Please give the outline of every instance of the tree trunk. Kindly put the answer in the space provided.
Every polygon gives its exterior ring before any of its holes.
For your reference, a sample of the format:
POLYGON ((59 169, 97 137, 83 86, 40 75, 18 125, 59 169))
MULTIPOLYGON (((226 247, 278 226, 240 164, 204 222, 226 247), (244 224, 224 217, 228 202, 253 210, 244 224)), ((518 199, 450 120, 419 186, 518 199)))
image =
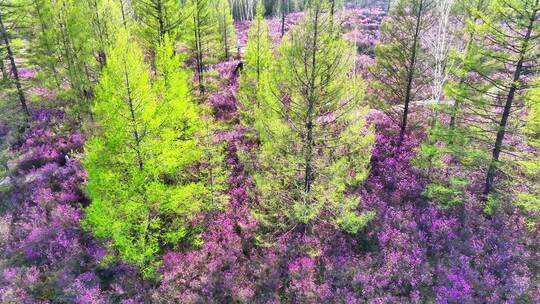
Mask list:
POLYGON ((7 81, 9 77, 6 67, 4 63, 4 59, 1 55, 0 57, 0 68, 2 75, 2 81, 7 81))
POLYGON ((281 0, 281 37, 283 37, 285 32, 285 14, 286 16, 285 9, 285 1, 287 0, 281 0))
POLYGON ((195 46, 195 51, 196 63, 198 82, 199 91, 202 95, 205 91, 203 74, 204 70, 203 62, 202 45, 200 27, 199 8, 197 4, 197 10, 193 16, 194 20, 194 24, 195 46))
POLYGON ((305 145, 306 152, 305 153, 305 161, 304 184, 304 192, 308 194, 311 190, 311 185, 313 181, 313 168, 312 162, 314 141, 313 134, 313 111, 315 100, 314 91, 315 87, 316 65, 316 57, 318 37, 318 20, 320 12, 318 8, 315 12, 314 31, 312 49, 311 68, 312 68, 309 87, 309 92, 307 97, 308 107, 306 115, 306 133, 307 133, 305 145))
POLYGON ((257 59, 256 63, 257 81, 257 89, 259 88, 260 78, 260 66, 261 48, 260 44, 261 36, 261 32, 260 34, 261 28, 261 23, 259 19, 257 19, 257 28, 256 39, 257 45, 257 59))
POLYGON ((161 44, 164 40, 164 37, 167 31, 163 15, 163 11, 162 4, 161 0, 157 0, 155 5, 159 27, 159 41, 161 44))
POLYGON ((124 64, 124 75, 127 93, 127 98, 131 121, 133 124, 133 135, 135 142, 135 150, 137 157, 137 164, 140 171, 144 170, 144 164, 140 150, 141 138, 139 133, 137 129, 137 123, 134 110, 132 93, 129 79, 125 64, 124 64))
POLYGON ((21 84, 13 52, 11 48, 10 41, 8 34, 4 26, 2 16, 0 13, 0 31, 2 35, 5 46, 6 46, 8 59, 10 60, 12 71, 20 102, 22 108, 28 119, 30 117, 30 113, 27 105, 26 100, 21 84))
POLYGON ((222 23, 223 21, 223 29, 224 33, 223 37, 224 41, 224 51, 225 59, 228 59, 229 57, 229 50, 228 39, 227 24, 226 20, 227 16, 225 12, 224 13, 223 18, 222 23))
POLYGON ((423 12, 423 0, 421 0, 419 6, 416 18, 416 23, 412 51, 409 63, 409 69, 407 77, 406 87, 406 91, 404 103, 404 108, 400 130, 399 143, 400 146, 405 136, 409 111, 409 107, 411 99, 412 82, 413 82, 415 67, 416 64, 417 48, 419 37, 419 33, 421 24, 421 20, 423 12))
POLYGON ((127 30, 127 23, 126 14, 124 6, 124 0, 119 0, 121 12, 122 17, 122 21, 124 29, 127 30))
POLYGON ((499 125, 493 150, 492 151, 492 159, 491 159, 486 177, 484 192, 484 199, 487 199, 489 195, 494 189, 494 178, 496 173, 500 155, 508 121, 510 115, 513 102, 517 88, 517 84, 520 79, 523 67, 524 56, 529 44, 534 23, 536 19, 537 10, 534 10, 530 17, 527 32, 521 45, 520 56, 515 69, 512 83, 509 90, 499 125))
POLYGON ((333 24, 334 13, 335 7, 335 0, 331 0, 330 16, 331 23, 333 24))

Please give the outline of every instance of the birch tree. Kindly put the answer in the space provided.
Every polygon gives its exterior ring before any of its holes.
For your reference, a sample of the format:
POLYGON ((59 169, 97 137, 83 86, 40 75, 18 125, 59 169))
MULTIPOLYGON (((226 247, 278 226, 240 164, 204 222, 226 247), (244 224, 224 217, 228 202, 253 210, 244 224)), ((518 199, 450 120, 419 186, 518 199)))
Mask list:
POLYGON ((433 70, 431 96, 433 103, 437 105, 441 101, 444 85, 448 77, 448 71, 447 66, 450 43, 449 22, 450 14, 453 6, 454 0, 440 0, 435 6, 435 12, 437 20, 435 28, 436 33, 434 39, 430 48, 430 52, 433 59, 433 70))
POLYGON ((431 115, 427 131, 428 132, 427 141, 421 147, 420 152, 417 158, 421 167, 425 167, 428 179, 432 178, 432 171, 436 155, 440 150, 436 145, 438 144, 439 116, 441 104, 444 86, 448 77, 448 62, 450 38, 449 21, 451 11, 454 0, 442 0, 435 4, 434 10, 434 14, 437 21, 433 30, 435 32, 428 46, 428 59, 432 67, 431 86, 431 97, 428 104, 431 109, 431 115))
POLYGON ((232 9, 232 13, 234 18, 234 20, 238 21, 247 20, 252 20, 254 17, 254 9, 256 6, 257 1, 253 0, 232 0, 230 4, 232 9))

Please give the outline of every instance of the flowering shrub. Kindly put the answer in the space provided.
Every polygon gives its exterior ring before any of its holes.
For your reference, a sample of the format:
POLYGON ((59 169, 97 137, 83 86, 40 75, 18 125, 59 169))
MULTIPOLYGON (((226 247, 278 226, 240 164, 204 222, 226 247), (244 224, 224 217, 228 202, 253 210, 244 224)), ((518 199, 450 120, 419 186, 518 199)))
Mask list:
POLYGON ((232 60, 217 64, 213 68, 218 77, 217 78, 218 87, 215 93, 210 94, 208 98, 208 102, 212 109, 216 118, 221 121, 229 121, 235 119, 238 115, 236 108, 235 98, 238 87, 238 81, 239 71, 235 71, 240 61, 236 60, 232 60))

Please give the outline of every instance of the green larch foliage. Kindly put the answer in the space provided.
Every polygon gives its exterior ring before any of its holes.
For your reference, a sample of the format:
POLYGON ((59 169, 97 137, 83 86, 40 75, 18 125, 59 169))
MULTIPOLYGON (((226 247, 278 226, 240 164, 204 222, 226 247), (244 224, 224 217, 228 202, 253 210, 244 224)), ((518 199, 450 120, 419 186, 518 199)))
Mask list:
POLYGON ((370 212, 359 214, 356 210, 360 197, 354 192, 368 175, 371 150, 374 137, 373 130, 365 126, 365 115, 368 109, 360 104, 362 96, 362 82, 353 76, 354 54, 352 46, 341 38, 339 29, 331 23, 328 5, 320 1, 313 1, 302 22, 292 30, 291 35, 283 40, 275 68, 267 88, 268 92, 262 102, 256 123, 260 133, 261 144, 256 166, 253 173, 261 203, 254 209, 254 214, 263 226, 268 225, 283 230, 300 225, 307 225, 316 218, 331 221, 350 233, 356 233, 375 215, 370 212))
POLYGON ((218 22, 219 40, 221 52, 220 51, 219 59, 224 60, 229 59, 232 55, 236 47, 237 41, 232 14, 229 4, 229 0, 213 0, 216 13, 215 11, 218 22))
MULTIPOLYGON (((96 12, 93 5, 98 3, 90 1, 58 0, 51 1, 33 0, 28 7, 32 18, 32 27, 35 39, 32 41, 33 63, 44 67, 39 78, 45 80, 44 84, 56 88, 57 92, 62 99, 71 101, 69 107, 79 118, 90 111, 90 101, 93 96, 93 88, 99 75, 104 44, 94 34, 95 16, 96 12)), ((102 16, 100 23, 109 17, 102 16)))
POLYGON ((199 142, 204 152, 201 159, 201 163, 198 169, 198 174, 205 184, 205 196, 208 208, 215 208, 222 209, 229 198, 226 193, 228 183, 229 173, 226 167, 225 152, 226 145, 218 140, 219 132, 224 130, 220 124, 216 122, 209 108, 201 107, 203 112, 202 117, 204 127, 199 134, 199 142))
POLYGON ((59 90, 61 81, 58 71, 60 63, 60 51, 57 45, 58 30, 49 21, 54 19, 53 8, 51 1, 37 0, 32 0, 31 4, 28 8, 31 14, 34 40, 32 42, 30 50, 31 54, 30 59, 32 63, 42 68, 41 78, 45 81, 45 85, 54 86, 59 90))
MULTIPOLYGON (((203 149, 197 167, 197 177, 205 186, 203 195, 206 208, 220 208, 227 198, 225 194, 228 174, 224 166, 225 146, 216 141, 216 132, 220 130, 220 126, 216 123, 211 114, 211 109, 202 105, 194 106, 198 104, 192 98, 189 84, 192 74, 183 64, 185 54, 179 55, 175 53, 175 44, 173 39, 166 34, 164 38, 164 44, 157 49, 156 58, 156 67, 157 77, 153 84, 155 92, 159 99, 168 100, 163 111, 176 111, 185 112, 185 117, 197 117, 197 131, 193 135, 197 140, 198 147, 203 149), (167 58, 174 54, 174 58, 167 60, 167 58), (179 66, 184 68, 179 70, 179 66), (174 107, 169 106, 174 103, 174 107)), ((181 131, 187 130, 195 121, 185 119, 171 121, 175 124, 170 127, 181 131)))
POLYGON ((183 2, 176 0, 149 0, 147 1, 134 1, 132 5, 135 13, 139 33, 143 38, 149 48, 154 49, 161 43, 163 42, 165 35, 169 35, 169 37, 174 37, 182 20, 183 9, 181 3, 183 2))
POLYGON ((88 172, 87 191, 93 203, 87 208, 85 226, 91 229, 96 237, 109 240, 109 246, 118 253, 118 258, 140 267, 145 276, 153 276, 155 267, 159 265, 159 254, 164 246, 173 247, 198 241, 196 230, 188 223, 193 214, 206 208, 207 196, 206 182, 198 174, 196 168, 203 155, 203 149, 196 135, 204 129, 198 107, 189 96, 188 79, 189 73, 182 69, 181 58, 175 53, 172 41, 166 35, 163 43, 156 51, 156 79, 150 79, 149 67, 144 61, 143 51, 122 28, 116 37, 115 47, 110 50, 107 64, 97 90, 95 104, 93 109, 96 121, 100 127, 96 135, 87 142, 84 164, 88 172))
POLYGON ((119 6, 119 1, 109 0, 87 0, 89 4, 92 15, 91 18, 91 29, 93 30, 92 34, 95 42, 94 50, 96 59, 98 61, 100 68, 103 68, 106 64, 107 55, 106 50, 110 48, 114 42, 114 34, 122 24, 122 18, 119 6))
POLYGON ((268 26, 264 18, 264 7, 261 0, 257 6, 256 16, 252 23, 248 35, 248 39, 244 59, 244 66, 240 78, 239 92, 240 112, 240 118, 242 123, 247 126, 252 126, 254 122, 254 118, 259 107, 259 101, 262 97, 264 85, 268 78, 269 70, 272 60, 271 40, 270 39, 268 26))
POLYGON ((59 51, 64 75, 70 86, 70 93, 71 97, 79 101, 76 105, 79 111, 88 111, 89 107, 89 100, 92 96, 92 83, 96 76, 96 62, 93 56, 93 40, 91 26, 91 19, 92 13, 86 1, 64 0, 56 0, 53 5, 53 20, 51 20, 57 32, 56 42, 60 49, 59 51))
MULTIPOLYGON (((534 215, 533 219, 537 220, 540 213, 540 78, 537 77, 532 83, 532 88, 525 96, 526 105, 530 107, 530 111, 527 117, 526 123, 523 130, 533 151, 530 156, 519 162, 521 169, 524 173, 519 179, 519 175, 515 175, 517 189, 521 189, 518 194, 516 201, 517 205, 521 206, 528 212, 534 215)), ((534 226, 537 221, 533 221, 534 226)))

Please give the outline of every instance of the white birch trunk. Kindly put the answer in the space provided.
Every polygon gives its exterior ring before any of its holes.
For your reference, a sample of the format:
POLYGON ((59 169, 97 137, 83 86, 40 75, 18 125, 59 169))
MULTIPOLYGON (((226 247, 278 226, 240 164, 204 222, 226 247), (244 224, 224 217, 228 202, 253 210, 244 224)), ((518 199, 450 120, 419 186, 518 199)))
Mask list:
POLYGON ((433 70, 432 94, 432 99, 438 104, 442 97, 443 93, 443 88, 448 76, 447 62, 449 47, 449 33, 448 29, 450 13, 454 2, 454 0, 439 0, 436 9, 436 17, 439 19, 435 29, 436 31, 431 47, 431 54, 433 58, 434 65, 433 70))

